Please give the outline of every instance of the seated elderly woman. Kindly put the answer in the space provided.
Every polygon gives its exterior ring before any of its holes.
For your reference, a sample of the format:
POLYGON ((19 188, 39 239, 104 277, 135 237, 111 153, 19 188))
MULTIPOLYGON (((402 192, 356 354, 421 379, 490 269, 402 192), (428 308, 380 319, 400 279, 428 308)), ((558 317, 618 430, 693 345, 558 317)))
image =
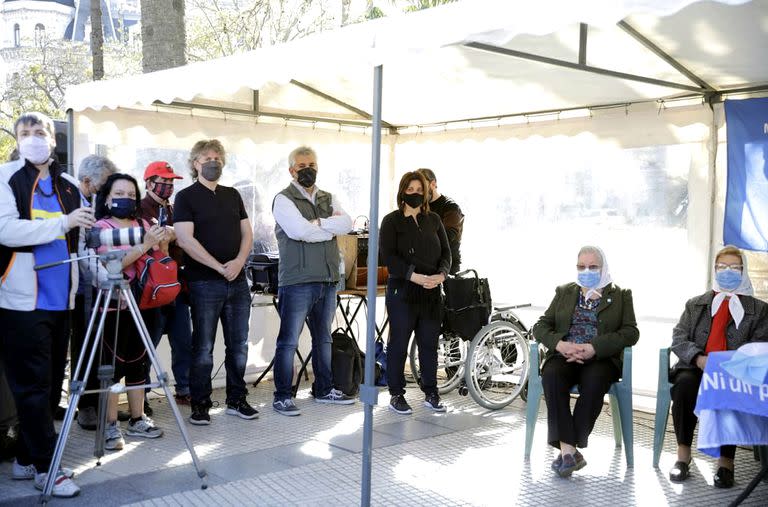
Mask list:
POLYGON ((548 414, 548 443, 561 451, 559 455, 552 463, 552 468, 559 477, 566 477, 586 466, 586 460, 576 448, 587 448, 588 438, 601 411, 604 397, 611 385, 621 377, 623 349, 636 343, 639 337, 635 318, 631 291, 613 285, 605 256, 600 248, 585 245, 577 254, 577 281, 557 287, 555 297, 546 311, 533 328, 534 338, 548 348, 541 371, 542 381, 548 414), (579 385, 579 395, 572 414, 570 408, 570 391, 575 385, 579 385))
MULTIPOLYGON (((679 359, 672 372, 673 385, 671 389, 673 423, 678 445, 677 450, 677 461, 669 473, 670 481, 682 482, 690 475, 689 466, 691 459, 691 446, 697 418, 694 414, 698 391, 709 352, 733 350, 748 342, 759 341, 768 341, 768 305, 752 296, 753 290, 747 271, 747 260, 742 251, 733 246, 726 246, 716 254, 713 270, 713 290, 688 300, 681 318, 673 330, 672 350, 679 359)), ((714 477, 714 487, 729 488, 734 484, 734 466, 735 446, 721 446, 717 472, 714 477)))

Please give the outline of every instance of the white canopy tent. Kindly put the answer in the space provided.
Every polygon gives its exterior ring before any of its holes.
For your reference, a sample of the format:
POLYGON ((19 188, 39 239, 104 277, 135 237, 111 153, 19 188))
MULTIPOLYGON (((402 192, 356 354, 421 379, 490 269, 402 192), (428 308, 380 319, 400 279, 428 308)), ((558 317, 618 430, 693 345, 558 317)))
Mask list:
MULTIPOLYGON (((465 1, 399 17, 381 19, 254 52, 118 80, 85 84, 69 89, 66 101, 72 112, 74 163, 96 150, 109 154, 121 168, 139 173, 148 161, 163 157, 180 169, 190 146, 200 137, 218 137, 229 150, 229 182, 248 194, 257 237, 269 235, 271 196, 287 183, 285 156, 298 143, 311 143, 320 154, 320 185, 343 196, 351 213, 367 213, 372 182, 380 210, 392 209, 392 188, 403 171, 425 166, 436 169, 441 189, 458 200, 467 215, 463 247, 465 262, 490 278, 495 299, 547 305, 555 285, 572 279, 572 259, 579 245, 596 241, 607 251, 617 284, 633 288, 641 332, 635 364, 655 364, 657 348, 669 342, 670 329, 685 300, 707 288, 709 257, 721 242, 724 168, 722 99, 768 92, 768 70, 762 54, 768 45, 768 0, 606 0, 590 2, 547 0, 539 2, 465 1), (383 191, 377 192, 378 165, 371 179, 366 176, 372 134, 382 133, 383 191), (375 69, 383 69, 382 130, 371 129, 375 69)), ((277 318, 266 311, 252 317, 253 363, 263 365, 271 357, 277 318)), ((646 393, 655 393, 654 376, 636 367, 635 386, 646 393)))

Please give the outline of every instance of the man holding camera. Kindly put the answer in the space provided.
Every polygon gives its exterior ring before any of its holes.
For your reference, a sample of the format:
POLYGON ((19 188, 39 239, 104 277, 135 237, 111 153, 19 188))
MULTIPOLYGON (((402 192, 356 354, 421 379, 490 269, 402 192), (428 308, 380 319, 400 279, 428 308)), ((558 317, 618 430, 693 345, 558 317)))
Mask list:
MULTIPOLYGON (((52 157, 55 141, 53 121, 40 113, 24 113, 16 120, 14 128, 20 159, 0 166, 0 320, 2 357, 5 361, 6 374, 17 408, 20 430, 16 461, 12 473, 14 479, 34 479, 35 488, 43 489, 56 443, 52 411, 52 399, 58 400, 63 377, 70 329, 69 316, 77 286, 77 265, 74 261, 37 272, 32 269, 35 265, 67 260, 76 256, 78 243, 78 227, 91 227, 94 221, 92 209, 82 206, 78 187, 61 176, 64 170, 52 157)), ((79 488, 71 479, 71 473, 58 469, 52 493, 55 497, 71 497, 79 494, 79 488)))
MULTIPOLYGON (((73 373, 82 352, 83 344, 93 301, 92 271, 95 271, 96 259, 81 259, 79 263, 79 281, 75 299, 75 305, 71 320, 71 368, 73 373)), ((62 175, 77 185, 80 191, 81 205, 85 207, 92 207, 92 202, 101 187, 109 176, 117 171, 115 164, 108 158, 96 155, 89 155, 83 159, 78 169, 77 180, 65 173, 62 175)), ((82 428, 88 430, 96 430, 97 424, 98 393, 82 394, 78 403, 78 410, 77 421, 82 428)), ((95 365, 91 370, 90 375, 86 382, 86 390, 99 389, 99 383, 97 373, 98 369, 95 365)), ((78 252, 80 256, 87 255, 86 246, 86 229, 81 227, 79 237, 78 252)))
MULTIPOLYGON (((149 333, 156 348, 163 335, 167 333, 171 349, 172 367, 175 383, 175 398, 178 403, 188 405, 190 401, 189 374, 191 364, 192 334, 188 294, 183 291, 179 293, 174 303, 155 309, 151 322, 147 322, 149 333)), ((174 221, 173 210, 169 200, 174 191, 174 180, 183 178, 174 172, 170 164, 164 161, 154 161, 146 167, 143 178, 146 186, 146 194, 141 203, 141 215, 143 219, 166 227, 170 240, 169 255, 177 264, 181 276, 184 261, 182 249, 177 245, 173 225, 174 221)), ((145 413, 149 407, 145 402, 145 413)), ((146 383, 151 383, 149 377, 146 383)))
POLYGON ((336 286, 339 280, 339 249, 335 236, 348 233, 352 228, 352 220, 330 193, 318 189, 315 183, 318 170, 316 153, 310 147, 302 146, 292 151, 289 156, 289 171, 293 181, 273 200, 273 212, 280 256, 278 282, 278 311, 281 319, 274 361, 274 374, 275 388, 273 409, 282 415, 291 416, 300 415, 300 410, 292 400, 293 360, 300 334, 306 319, 312 339, 312 367, 315 378, 312 389, 316 402, 335 404, 353 404, 355 399, 334 388, 331 373, 331 326, 336 306, 336 286))
POLYGON ((185 252, 185 277, 189 284, 193 325, 192 342, 192 365, 190 370, 191 424, 210 425, 209 410, 211 406, 213 351, 218 324, 221 319, 225 345, 226 385, 227 414, 250 420, 258 417, 258 412, 246 401, 247 391, 244 379, 248 352, 248 333, 250 313, 250 293, 243 268, 252 247, 253 231, 240 195, 236 189, 218 184, 226 159, 224 148, 217 139, 197 141, 190 152, 189 163, 194 183, 178 193, 175 202, 175 231, 178 244, 185 252))

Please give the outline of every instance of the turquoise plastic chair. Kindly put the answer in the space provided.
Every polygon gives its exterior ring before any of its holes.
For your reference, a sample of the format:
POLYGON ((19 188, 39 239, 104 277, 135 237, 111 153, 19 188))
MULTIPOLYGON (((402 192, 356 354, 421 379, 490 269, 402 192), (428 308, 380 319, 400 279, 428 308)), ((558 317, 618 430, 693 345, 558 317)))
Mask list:
MULTIPOLYGON (((624 351, 623 371, 621 379, 612 385, 608 392, 610 402, 616 447, 621 447, 623 438, 627 467, 632 468, 634 464, 633 447, 632 376, 632 349, 628 346, 624 351)), ((543 389, 540 372, 540 359, 539 346, 537 342, 530 342, 530 364, 536 366, 529 375, 527 397, 525 459, 529 459, 532 446, 534 433, 543 389)), ((578 395, 578 389, 574 386, 573 393, 578 395)))
POLYGON ((664 348, 659 351, 659 368, 654 431, 653 456, 653 467, 658 468, 665 437, 671 403, 671 396, 670 389, 672 385, 670 381, 670 348, 664 348))

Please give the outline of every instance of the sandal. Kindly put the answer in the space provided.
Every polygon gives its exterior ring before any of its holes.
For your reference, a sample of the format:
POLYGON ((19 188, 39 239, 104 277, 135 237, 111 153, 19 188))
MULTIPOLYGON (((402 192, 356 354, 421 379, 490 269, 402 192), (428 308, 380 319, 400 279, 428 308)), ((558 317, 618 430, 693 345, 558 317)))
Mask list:
POLYGON ((669 477, 670 481, 675 482, 683 482, 689 477, 690 473, 689 468, 690 462, 677 461, 672 468, 669 473, 669 477))
POLYGON ((714 486, 717 488, 730 488, 734 486, 734 471, 724 467, 719 467, 714 477, 714 486))

